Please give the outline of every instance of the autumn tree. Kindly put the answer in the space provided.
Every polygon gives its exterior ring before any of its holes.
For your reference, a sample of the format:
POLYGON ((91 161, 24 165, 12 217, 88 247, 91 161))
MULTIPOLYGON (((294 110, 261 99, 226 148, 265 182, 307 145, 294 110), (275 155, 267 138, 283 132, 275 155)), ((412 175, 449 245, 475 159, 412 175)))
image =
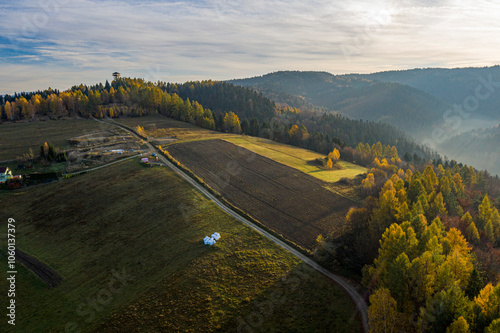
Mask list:
POLYGON ((445 290, 440 291, 426 306, 421 312, 418 322, 419 330, 423 332, 436 333, 446 332, 446 330, 455 320, 455 319, 468 313, 469 305, 469 301, 462 290, 454 283, 445 290))
POLYGON ((305 125, 301 124, 300 126, 296 125, 292 125, 288 133, 291 143, 295 145, 299 145, 302 141, 307 139, 309 136, 309 134, 305 125))
POLYGON ((240 133, 241 131, 240 121, 237 115, 233 112, 228 112, 230 113, 226 113, 223 119, 223 128, 225 132, 236 133, 240 133))
POLYGON ((463 316, 461 316, 456 320, 446 329, 446 333, 471 333, 469 325, 466 320, 463 316))
POLYGON ((380 191, 378 205, 373 212, 373 217, 371 221, 371 231, 377 238, 390 226, 397 221, 396 214, 397 216, 399 205, 399 201, 396 196, 396 192, 394 188, 392 180, 388 180, 380 191))
POLYGON ((464 193, 465 189, 465 187, 463 183, 462 176, 461 177, 460 173, 457 173, 453 176, 453 180, 456 186, 457 190, 458 197, 462 197, 464 193))
POLYGON ((41 101, 42 99, 40 95, 38 94, 36 94, 31 97, 29 105, 29 115, 33 121, 35 119, 35 115, 40 112, 41 106, 41 101))
POLYGON ((432 218, 438 215, 439 214, 447 214, 447 211, 444 202, 443 196, 440 191, 437 195, 435 195, 434 199, 430 205, 430 211, 429 216, 432 218))
POLYGON ((14 113, 12 105, 9 101, 7 101, 4 106, 4 110, 7 117, 8 118, 12 121, 14 120, 14 113))
POLYGON ((495 243, 496 239, 495 231, 493 225, 492 221, 490 218, 484 227, 484 231, 488 239, 491 243, 495 243))
POLYGON ((478 210, 477 223, 480 228, 484 228, 486 224, 491 218, 492 213, 493 213, 488 196, 489 195, 485 195, 481 204, 479 205, 478 210))
POLYGON ((467 227, 466 232, 466 236, 469 242, 473 244, 477 244, 479 242, 480 238, 478 230, 474 222, 471 222, 469 226, 467 227))
POLYGON ((439 184, 439 182, 435 173, 434 170, 431 165, 428 165, 425 169, 422 175, 423 184, 426 189, 428 194, 429 194, 435 190, 435 189, 439 184))
POLYGON ((329 171, 330 170, 333 168, 333 162, 331 158, 329 157, 328 156, 326 167, 329 171))
POLYGON ((397 302, 392 298, 389 290, 385 288, 381 288, 369 297, 370 305, 368 312, 370 331, 372 333, 395 333, 400 331, 401 324, 400 321, 400 314, 397 310, 397 302))
POLYGON ((22 118, 27 118, 30 116, 29 103, 24 96, 20 96, 22 97, 16 98, 16 103, 20 109, 21 111, 22 118))
POLYGON ((340 157, 340 153, 338 149, 336 148, 334 148, 334 150, 328 154, 328 158, 332 160, 333 164, 335 164, 339 161, 340 157))
POLYGON ((46 142, 40 147, 40 156, 43 158, 48 161, 52 161, 56 159, 57 155, 57 153, 55 147, 51 144, 46 142))
POLYGON ((481 310, 482 315, 485 317, 489 317, 495 314, 494 312, 498 310, 498 301, 499 301, 498 297, 494 292, 494 288, 492 284, 488 283, 480 292, 474 299, 474 302, 478 305, 481 310))
POLYGON ((492 322, 485 330, 484 333, 496 333, 500 332, 500 319, 497 319, 493 321, 492 322))
POLYGON ((368 173, 366 178, 362 180, 362 187, 367 193, 371 194, 373 187, 374 189, 375 183, 375 178, 373 173, 368 173))

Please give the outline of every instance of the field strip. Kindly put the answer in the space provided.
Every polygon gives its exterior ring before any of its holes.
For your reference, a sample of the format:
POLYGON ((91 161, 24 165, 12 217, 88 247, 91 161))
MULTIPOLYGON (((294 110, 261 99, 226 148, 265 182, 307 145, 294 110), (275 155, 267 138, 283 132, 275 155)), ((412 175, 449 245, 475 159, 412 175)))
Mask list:
MULTIPOLYGON (((260 149, 265 149, 276 152, 280 154, 288 156, 296 160, 303 161, 305 161, 305 159, 301 158, 291 154, 281 151, 277 149, 273 149, 273 148, 262 145, 258 145, 257 143, 249 141, 250 140, 244 140, 246 141, 248 146, 252 147, 256 146, 260 149)), ((232 143, 236 145, 240 145, 233 142, 230 139, 224 138, 222 140, 232 143)), ((242 147, 246 148, 243 143, 242 147)), ((253 150, 249 148, 248 148, 246 149, 253 150)), ((323 154, 318 154, 321 155, 323 154)), ((323 156, 324 157, 327 155, 323 156)))
MULTIPOLYGON (((252 229, 295 256, 314 269, 328 277, 344 289, 355 303, 361 318, 364 332, 369 333, 367 306, 365 300, 354 287, 349 284, 346 279, 331 272, 326 269, 313 260, 268 232, 257 226, 228 207, 212 194, 204 187, 178 168, 161 154, 159 154, 159 158, 176 173, 180 176, 218 206, 221 209, 229 215, 252 229)), ((94 119, 97 121, 118 126, 128 131, 138 137, 136 133, 126 127, 111 120, 110 122, 94 119)), ((150 149, 156 151, 156 149, 148 142, 146 142, 150 149)))
POLYGON ((73 176, 71 175, 76 175, 84 173, 89 172, 100 169, 106 167, 134 158, 142 156, 142 154, 138 154, 138 155, 131 156, 117 161, 97 167, 91 169, 87 169, 85 170, 72 173, 68 173, 65 175, 73 176))
POLYGON ((15 256, 16 260, 23 264, 26 268, 30 270, 38 276, 45 284, 51 288, 55 287, 62 282, 62 277, 54 271, 44 264, 37 259, 23 252, 16 249, 15 256))

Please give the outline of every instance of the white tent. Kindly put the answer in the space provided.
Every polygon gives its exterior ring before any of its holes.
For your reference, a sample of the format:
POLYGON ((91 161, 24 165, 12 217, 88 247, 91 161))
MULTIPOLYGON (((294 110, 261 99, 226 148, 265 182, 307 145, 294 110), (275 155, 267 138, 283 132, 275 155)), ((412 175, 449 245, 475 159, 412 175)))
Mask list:
POLYGON ((213 238, 206 236, 203 241, 204 241, 204 244, 207 245, 211 246, 215 244, 215 240, 213 238))
POLYGON ((207 245, 211 246, 215 244, 221 237, 219 233, 217 232, 216 232, 211 235, 213 236, 206 236, 203 240, 204 244, 207 245))

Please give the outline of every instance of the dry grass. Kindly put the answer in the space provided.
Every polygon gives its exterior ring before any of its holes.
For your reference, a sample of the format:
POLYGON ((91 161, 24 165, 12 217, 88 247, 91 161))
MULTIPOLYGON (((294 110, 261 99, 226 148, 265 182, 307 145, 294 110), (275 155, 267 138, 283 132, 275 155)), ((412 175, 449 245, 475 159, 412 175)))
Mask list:
POLYGON ((138 126, 143 127, 146 135, 148 135, 153 142, 160 145, 164 145, 175 142, 187 142, 223 138, 235 137, 236 135, 214 131, 197 127, 189 123, 182 122, 160 115, 156 115, 152 116, 135 118, 122 118, 115 120, 119 123, 134 128, 138 126))
POLYGON ((278 162, 296 169, 326 182, 331 183, 337 182, 342 178, 347 178, 351 179, 360 174, 366 173, 368 169, 342 160, 338 162, 341 167, 339 170, 324 170, 308 162, 312 161, 318 158, 324 158, 326 156, 309 150, 279 143, 266 139, 247 136, 237 136, 239 137, 224 138, 224 140, 245 148, 258 154, 272 159, 278 162))

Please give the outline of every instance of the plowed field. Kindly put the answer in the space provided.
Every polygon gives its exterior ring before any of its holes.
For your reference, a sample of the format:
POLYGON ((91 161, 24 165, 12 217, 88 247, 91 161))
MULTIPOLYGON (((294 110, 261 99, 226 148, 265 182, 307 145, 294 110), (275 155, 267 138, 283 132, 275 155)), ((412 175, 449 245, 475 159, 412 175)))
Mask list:
POLYGON ((176 144, 168 147, 168 151, 175 158, 190 169, 234 205, 243 210, 266 226, 301 246, 311 249, 315 244, 315 240, 319 234, 325 235, 336 230, 344 223, 346 214, 350 207, 356 205, 352 201, 337 195, 323 188, 323 182, 297 170, 256 154, 248 150, 225 141, 219 140, 208 140, 176 144))

